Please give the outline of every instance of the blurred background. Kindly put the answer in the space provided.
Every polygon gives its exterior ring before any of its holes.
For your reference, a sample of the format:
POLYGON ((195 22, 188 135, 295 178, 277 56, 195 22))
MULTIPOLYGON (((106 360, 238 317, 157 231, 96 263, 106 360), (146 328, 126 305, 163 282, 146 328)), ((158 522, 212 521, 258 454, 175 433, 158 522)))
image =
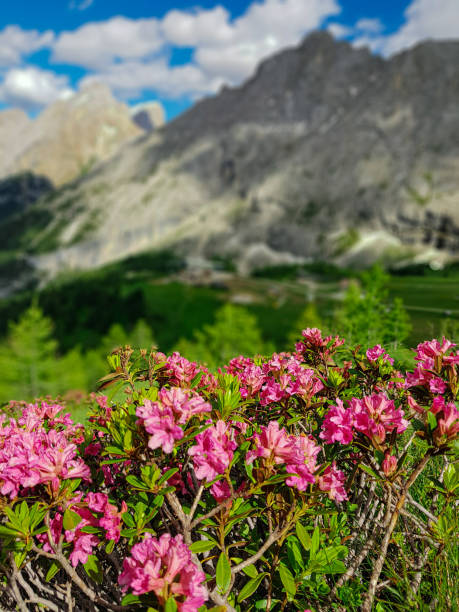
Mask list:
POLYGON ((459 341, 459 7, 457 0, 360 1, 356 0, 214 0, 155 2, 144 0, 43 0, 39 4, 19 0, 1 6, 0 52, 0 402, 60 394, 70 402, 84 398, 108 370, 106 355, 121 345, 180 352, 215 369, 233 357, 291 350, 304 327, 316 327, 367 347, 382 343, 401 365, 410 365, 416 343, 442 334, 459 341))

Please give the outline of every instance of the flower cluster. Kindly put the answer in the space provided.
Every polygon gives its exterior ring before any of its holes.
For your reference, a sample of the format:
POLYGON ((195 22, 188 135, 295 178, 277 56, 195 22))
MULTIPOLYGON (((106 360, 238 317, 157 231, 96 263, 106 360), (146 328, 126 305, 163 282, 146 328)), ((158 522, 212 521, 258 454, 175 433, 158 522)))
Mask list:
POLYGON ((188 360, 175 351, 169 358, 163 355, 165 362, 165 370, 169 378, 171 384, 185 388, 189 388, 193 379, 200 374, 201 377, 198 383, 198 388, 216 388, 217 384, 215 377, 206 368, 188 360))
POLYGON ((237 445, 234 439, 234 430, 223 421, 219 420, 215 426, 211 426, 195 437, 196 444, 188 450, 188 454, 193 457, 193 461, 194 469, 197 479, 209 482, 225 472, 232 460, 237 445))
POLYGON ((19 493, 40 485, 50 485, 50 492, 57 493, 62 480, 80 478, 90 481, 90 470, 78 453, 77 442, 82 442, 81 429, 76 427, 68 414, 61 417, 56 416, 63 408, 56 404, 50 405, 42 401, 41 405, 35 404, 26 405, 19 420, 11 419, 7 424, 5 415, 0 417, 0 493, 15 498, 19 493), (53 428, 48 430, 48 425, 53 428))
POLYGON ((322 337, 322 332, 317 328, 308 328, 302 331, 303 340, 295 345, 296 350, 313 362, 324 361, 322 362, 327 362, 331 356, 338 348, 344 344, 345 340, 335 336, 322 337))
POLYGON ((459 362, 459 350, 455 353, 451 351, 456 345, 444 338, 441 343, 436 339, 424 342, 417 346, 415 360, 419 363, 414 371, 406 375, 406 388, 419 386, 423 386, 429 389, 431 393, 443 394, 447 386, 441 375, 443 367, 449 367, 455 371, 455 367, 459 362))
POLYGON ((351 399, 346 409, 341 399, 336 400, 336 405, 332 406, 325 417, 319 437, 327 443, 339 442, 343 444, 348 444, 353 441, 355 431, 362 433, 376 444, 383 444, 387 434, 395 430, 399 433, 405 431, 409 423, 404 417, 404 411, 396 408, 394 402, 381 393, 365 396, 361 399, 355 398, 351 399))
MULTIPOLYGON (((86 533, 83 529, 88 526, 103 529, 107 540, 119 541, 121 529, 121 516, 127 509, 126 502, 122 502, 120 512, 114 505, 110 503, 105 493, 90 493, 83 499, 82 493, 77 493, 67 508, 82 519, 71 529, 65 529, 63 538, 66 543, 73 543, 73 549, 69 556, 71 564, 75 567, 80 563, 85 564, 95 548, 101 541, 95 533, 86 533)), ((50 530, 53 542, 50 541, 47 533, 39 534, 36 538, 43 543, 43 549, 48 552, 52 552, 62 536, 65 513, 57 512, 50 522, 50 530)))
POLYGON ((308 399, 319 392, 323 388, 323 384, 315 375, 313 370, 304 366, 301 355, 285 353, 273 354, 273 357, 261 366, 256 366, 253 360, 240 357, 232 360, 226 368, 227 372, 238 377, 241 383, 241 396, 245 398, 259 398, 260 405, 264 406, 296 396, 308 399))
POLYGON ((321 449, 311 438, 305 435, 289 435, 285 429, 279 427, 278 421, 271 421, 268 426, 261 426, 261 433, 255 433, 252 438, 255 448, 246 454, 246 463, 251 464, 255 459, 260 458, 264 467, 269 469, 284 463, 288 477, 285 482, 289 486, 294 487, 304 492, 309 484, 314 484, 317 480, 320 489, 327 492, 330 498, 340 501, 347 497, 343 487, 344 479, 344 474, 336 469, 335 465, 323 472, 322 476, 316 479, 315 473, 318 469, 317 462, 317 457, 321 449))
POLYGON ((170 597, 174 598, 177 608, 179 612, 195 612, 208 598, 207 590, 203 584, 205 577, 204 573, 193 563, 190 551, 185 544, 181 535, 173 537, 168 533, 161 535, 159 539, 153 538, 150 534, 146 534, 144 540, 133 546, 130 552, 130 556, 123 561, 123 571, 119 577, 119 582, 125 590, 131 589, 135 596, 150 592, 154 592, 160 604, 164 605, 170 597))
POLYGON ((394 365, 394 359, 390 357, 390 356, 380 344, 374 346, 366 351, 366 355, 368 360, 373 363, 376 363, 381 360, 383 362, 389 363, 390 365, 394 365))
POLYGON ((347 500, 347 494, 345 490, 344 485, 346 478, 344 473, 336 468, 335 461, 331 465, 326 468, 318 478, 319 488, 328 494, 329 498, 338 502, 347 500))
POLYGON ((182 389, 177 386, 170 389, 162 388, 159 392, 157 402, 145 400, 143 406, 137 407, 136 414, 150 436, 148 446, 152 449, 161 448, 166 453, 171 453, 176 440, 183 438, 184 432, 181 426, 185 424, 195 415, 210 412, 212 406, 195 392, 182 389))

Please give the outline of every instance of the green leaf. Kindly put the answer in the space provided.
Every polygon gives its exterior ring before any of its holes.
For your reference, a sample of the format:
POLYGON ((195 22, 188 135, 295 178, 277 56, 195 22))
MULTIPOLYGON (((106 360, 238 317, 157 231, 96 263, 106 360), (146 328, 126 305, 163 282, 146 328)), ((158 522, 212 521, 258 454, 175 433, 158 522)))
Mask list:
POLYGON ((434 430, 437 426, 437 420, 434 414, 430 411, 428 411, 427 414, 427 419, 431 430, 434 430))
POLYGON ((304 563, 300 546, 298 539, 294 536, 290 536, 287 541, 287 553, 289 561, 289 566, 297 572, 304 569, 304 563))
POLYGON ((215 543, 211 541, 207 540, 198 540, 200 541, 193 542, 191 546, 190 547, 191 552, 194 553, 198 553, 210 551, 211 549, 215 547, 215 543))
POLYGON ((279 568, 279 572, 282 583, 287 594, 289 599, 294 598, 297 589, 293 575, 290 571, 284 564, 280 564, 279 568))
POLYGON ((217 563, 216 572, 216 582, 222 594, 226 593, 229 587, 231 579, 231 568, 229 560, 227 554, 224 552, 222 552, 217 563))
POLYGON ((149 486, 148 488, 140 479, 133 475, 129 475, 126 477, 126 481, 133 486, 141 490, 149 490, 149 486))
POLYGON ((111 455, 127 456, 124 450, 118 447, 112 446, 107 446, 105 449, 103 454, 106 455, 113 454, 111 455))
POLYGON ((359 468, 374 478, 378 479, 378 475, 370 468, 367 466, 363 464, 359 464, 359 468))
POLYGON ((158 482, 158 486, 162 484, 171 478, 174 474, 178 472, 180 470, 177 468, 174 468, 167 470, 161 477, 158 482))
POLYGON ((175 599, 172 597, 170 597, 166 602, 164 606, 164 612, 177 612, 177 605, 175 599))
POLYGON ((89 555, 87 561, 84 566, 84 568, 88 576, 98 584, 101 584, 103 577, 98 558, 94 555, 89 555))
POLYGON ((128 606, 141 603, 141 601, 140 597, 131 593, 125 595, 121 601, 121 605, 126 606, 128 606))
POLYGON ((15 563, 18 569, 21 567, 27 555, 27 550, 21 550, 13 553, 15 563))
POLYGON ((17 530, 6 526, 0 525, 0 535, 7 536, 18 537, 22 533, 17 530))
POLYGON ((298 521, 297 521, 295 526, 296 534, 303 547, 306 551, 309 551, 311 547, 311 538, 309 534, 303 525, 298 521))
POLYGON ((113 550, 115 545, 115 539, 114 541, 113 539, 109 541, 106 546, 106 551, 108 554, 112 553, 113 550))
POLYGON ((55 562, 52 562, 49 568, 45 577, 45 581, 48 582, 55 576, 60 569, 60 565, 55 562))
POLYGON ((135 523, 134 519, 130 513, 126 512, 122 514, 122 519, 125 524, 129 527, 133 528, 135 527, 135 523))
POLYGON ((78 514, 69 508, 67 508, 64 513, 63 518, 63 526, 65 530, 72 530, 82 521, 82 517, 78 514))
POLYGON ((320 527, 316 526, 313 533, 311 540, 311 558, 315 556, 319 549, 320 545, 320 533, 319 528, 320 527))
POLYGON ((253 564, 246 567, 242 570, 245 574, 251 578, 253 578, 257 577, 258 573, 254 565, 253 564))
POLYGON ((236 601, 240 602, 249 597, 256 591, 264 577, 269 574, 266 572, 259 574, 255 577, 248 581, 241 590, 236 601))
POLYGON ((80 531, 84 533, 94 534, 98 534, 102 531, 100 529, 96 527, 91 525, 87 525, 87 526, 82 527, 80 531))

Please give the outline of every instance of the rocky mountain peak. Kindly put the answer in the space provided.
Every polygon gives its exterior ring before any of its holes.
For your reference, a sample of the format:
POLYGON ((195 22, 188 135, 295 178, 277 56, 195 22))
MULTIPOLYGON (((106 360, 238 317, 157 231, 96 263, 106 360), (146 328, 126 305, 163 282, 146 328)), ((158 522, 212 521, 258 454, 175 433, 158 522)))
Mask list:
POLYGON ((144 129, 132 120, 129 106, 115 99, 108 87, 102 83, 92 82, 83 86, 80 91, 66 99, 57 101, 46 108, 32 121, 22 111, 15 109, 0 112, 0 178, 20 172, 30 171, 35 174, 48 177, 55 185, 59 186, 85 173, 98 162, 105 160, 114 154, 122 145, 144 133, 144 129))
MULTIPOLYGON (((336 41, 327 33, 312 33, 296 48, 287 49, 264 61, 254 75, 239 87, 227 87, 214 97, 204 99, 163 128, 124 146, 117 155, 90 171, 68 189, 28 207, 29 212, 42 211, 43 226, 32 241, 27 234, 28 248, 37 250, 33 265, 51 276, 66 267, 92 267, 146 249, 171 247, 187 255, 210 257, 216 254, 233 257, 243 269, 271 263, 318 258, 359 265, 363 261, 442 261, 459 256, 459 42, 428 42, 387 59, 336 41), (42 254, 48 236, 53 235, 53 251, 42 254)), ((0 235, 13 251, 26 239, 6 223, 0 223, 0 235)), ((70 112, 72 130, 98 132, 89 115, 82 123, 70 112)), ((97 125, 109 123, 109 117, 101 112, 97 125)))

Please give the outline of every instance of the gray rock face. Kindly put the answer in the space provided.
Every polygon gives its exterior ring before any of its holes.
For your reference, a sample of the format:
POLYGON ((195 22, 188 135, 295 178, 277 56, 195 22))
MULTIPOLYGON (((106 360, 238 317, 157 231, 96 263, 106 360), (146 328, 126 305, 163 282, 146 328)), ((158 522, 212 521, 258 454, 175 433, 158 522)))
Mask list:
POLYGON ((153 101, 137 105, 131 109, 131 115, 133 122, 146 132, 151 132, 161 127, 165 124, 165 114, 163 106, 158 101, 153 101))
MULTIPOLYGON (((296 261, 312 257, 359 264, 381 258, 386 261, 445 260, 459 255, 459 42, 426 42, 386 60, 334 39, 324 32, 309 35, 299 47, 283 51, 262 63, 254 76, 239 88, 225 88, 219 95, 203 100, 160 130, 127 145, 103 165, 97 167, 47 204, 54 214, 46 232, 57 231, 59 248, 35 257, 34 265, 52 275, 64 268, 95 266, 145 249, 171 246, 188 255, 207 256, 218 253, 235 257, 243 269, 256 266, 256 252, 263 261, 296 261)), ((43 251, 43 236, 37 238, 43 251)))
MULTIPOLYGON (((106 86, 94 83, 85 87, 75 95, 65 100, 60 100, 46 108, 35 120, 30 120, 25 113, 16 109, 0 112, 0 177, 20 172, 29 171, 46 176, 57 185, 61 185, 87 172, 99 162, 107 159, 117 151, 121 145, 143 134, 145 129, 139 122, 133 121, 130 109, 124 104, 117 101, 106 86)), ((146 105, 147 120, 151 116, 158 125, 161 119, 161 108, 157 103, 151 107, 146 105)))

